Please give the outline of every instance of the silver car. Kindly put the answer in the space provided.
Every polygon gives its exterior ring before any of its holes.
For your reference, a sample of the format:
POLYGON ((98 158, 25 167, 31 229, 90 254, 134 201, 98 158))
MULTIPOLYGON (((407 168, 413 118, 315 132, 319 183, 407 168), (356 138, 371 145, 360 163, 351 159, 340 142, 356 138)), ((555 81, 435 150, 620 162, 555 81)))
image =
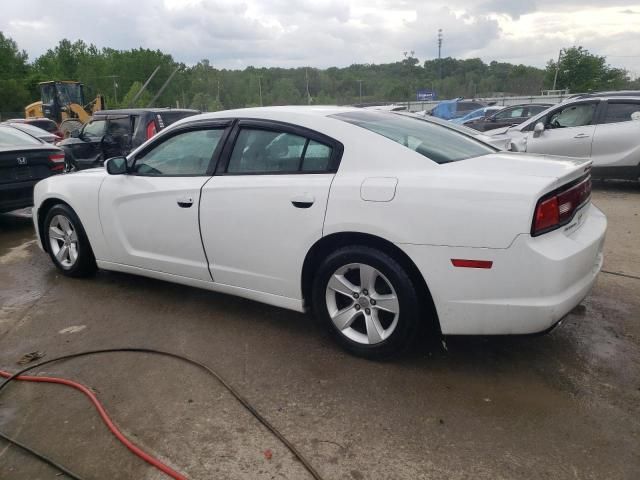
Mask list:
POLYGON ((555 105, 520 125, 506 128, 488 131, 484 133, 496 139, 510 139, 510 149, 515 151, 586 158, 591 158, 593 162, 592 176, 599 178, 640 179, 640 96, 611 96, 601 97, 585 97, 555 105))

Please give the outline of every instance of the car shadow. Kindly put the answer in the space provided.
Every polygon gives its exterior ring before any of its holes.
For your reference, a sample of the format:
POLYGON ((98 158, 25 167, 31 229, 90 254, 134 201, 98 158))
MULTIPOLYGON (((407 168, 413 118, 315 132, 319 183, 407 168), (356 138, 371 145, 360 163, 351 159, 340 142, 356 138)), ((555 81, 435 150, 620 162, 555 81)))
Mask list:
POLYGON ((593 179, 593 190, 614 193, 621 193, 640 194, 640 181, 623 180, 597 179, 593 179))

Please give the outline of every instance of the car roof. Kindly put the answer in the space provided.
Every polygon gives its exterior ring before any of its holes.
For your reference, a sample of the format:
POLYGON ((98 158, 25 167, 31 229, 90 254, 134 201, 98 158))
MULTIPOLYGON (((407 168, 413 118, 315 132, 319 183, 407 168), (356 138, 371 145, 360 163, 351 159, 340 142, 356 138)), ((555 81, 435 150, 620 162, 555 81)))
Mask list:
MULTIPOLYGON (((189 121, 198 120, 220 118, 243 118, 251 117, 256 118, 269 117, 276 113, 300 115, 306 115, 316 117, 326 117, 337 114, 358 111, 362 111, 362 108, 354 107, 324 106, 271 106, 269 107, 257 107, 218 111, 216 112, 203 113, 194 117, 189 117, 189 121)), ((379 113, 387 113, 383 111, 376 111, 379 113)))
POLYGON ((193 114, 201 113, 197 110, 191 109, 157 108, 128 108, 126 109, 118 109, 102 110, 98 111, 93 114, 95 116, 118 115, 133 115, 147 113, 153 113, 153 114, 170 112, 189 113, 195 113, 193 114))

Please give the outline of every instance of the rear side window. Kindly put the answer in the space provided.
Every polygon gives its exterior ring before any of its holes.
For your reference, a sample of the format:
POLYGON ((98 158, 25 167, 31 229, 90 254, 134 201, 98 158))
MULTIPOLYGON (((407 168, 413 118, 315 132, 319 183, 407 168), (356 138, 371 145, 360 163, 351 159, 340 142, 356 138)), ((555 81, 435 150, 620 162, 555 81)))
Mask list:
POLYGON ((232 152, 227 169, 227 173, 238 174, 256 174, 312 172, 328 171, 332 151, 331 147, 295 134, 290 133, 258 129, 242 128, 239 133, 232 152))
POLYGON ((466 135, 435 123, 397 114, 367 111, 355 111, 353 112, 337 114, 332 117, 360 127, 383 136, 408 148, 440 164, 457 161, 488 154, 496 152, 493 148, 466 135))
POLYGON ((624 122, 634 120, 640 120, 640 104, 636 103, 616 103, 608 103, 603 123, 613 123, 624 122))
POLYGON ((195 115, 199 112, 184 112, 169 111, 165 112, 156 114, 156 118, 160 129, 165 128, 181 119, 191 116, 195 115))

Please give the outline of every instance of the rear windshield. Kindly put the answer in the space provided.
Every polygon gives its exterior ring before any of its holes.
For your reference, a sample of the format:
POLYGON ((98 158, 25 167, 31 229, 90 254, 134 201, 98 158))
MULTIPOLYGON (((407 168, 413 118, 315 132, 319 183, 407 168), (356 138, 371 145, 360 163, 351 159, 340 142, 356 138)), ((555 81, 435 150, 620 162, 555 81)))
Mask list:
POLYGON ((191 116, 196 115, 198 112, 188 112, 170 111, 166 111, 168 112, 157 113, 156 116, 160 129, 165 128, 181 119, 191 116))
POLYGON ((39 140, 35 138, 28 134, 14 128, 5 126, 0 126, 0 146, 4 147, 6 146, 39 145, 43 143, 39 140))
POLYGON ((412 117, 389 113, 366 111, 356 111, 347 113, 336 114, 332 117, 358 126, 388 138, 440 164, 462 160, 473 157, 494 153, 494 149, 470 137, 446 127, 412 117))
POLYGON ((50 133, 55 133, 57 129, 57 127, 56 123, 50 120, 43 119, 41 120, 31 120, 26 124, 32 125, 39 128, 44 130, 50 133))

